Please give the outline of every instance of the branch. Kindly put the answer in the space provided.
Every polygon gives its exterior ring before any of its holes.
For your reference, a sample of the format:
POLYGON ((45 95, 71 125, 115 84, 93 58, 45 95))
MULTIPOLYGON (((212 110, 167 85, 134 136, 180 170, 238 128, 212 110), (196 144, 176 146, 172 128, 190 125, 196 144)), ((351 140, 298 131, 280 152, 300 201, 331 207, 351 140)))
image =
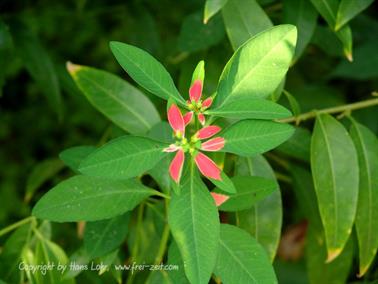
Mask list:
POLYGON ((354 103, 344 105, 335 107, 327 108, 319 110, 315 110, 305 113, 301 114, 297 116, 293 116, 288 118, 277 120, 277 121, 285 123, 290 123, 294 122, 298 124, 302 121, 314 118, 319 114, 325 114, 323 113, 331 114, 343 112, 350 112, 357 109, 360 109, 373 106, 378 104, 378 98, 373 98, 375 99, 371 99, 354 103))

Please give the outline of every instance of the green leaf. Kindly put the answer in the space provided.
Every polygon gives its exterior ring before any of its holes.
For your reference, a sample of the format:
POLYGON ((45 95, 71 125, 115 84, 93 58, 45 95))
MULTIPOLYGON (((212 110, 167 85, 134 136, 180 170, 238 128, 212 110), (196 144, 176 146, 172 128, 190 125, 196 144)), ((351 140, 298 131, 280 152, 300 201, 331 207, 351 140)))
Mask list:
POLYGON ((224 29, 222 21, 219 15, 216 16, 210 21, 206 24, 203 23, 202 16, 202 12, 198 11, 197 13, 191 14, 184 18, 183 22, 178 39, 178 48, 183 52, 195 52, 201 50, 206 49, 218 43, 223 39, 224 35, 224 29))
POLYGON ((284 11, 283 9, 284 19, 284 23, 292 24, 296 26, 298 30, 298 39, 296 47, 296 51, 294 57, 295 62, 302 54, 310 41, 315 29, 317 21, 317 12, 308 0, 284 0, 283 3, 284 11))
MULTIPOLYGON (((282 216, 282 204, 280 190, 275 190, 271 195, 261 200, 250 209, 242 211, 236 212, 237 226, 247 231, 264 247, 268 254, 271 261, 273 262, 279 242, 281 234, 282 216)), ((278 189, 279 187, 273 170, 263 156, 245 158, 239 157, 235 167, 235 175, 246 176, 258 176, 270 179, 276 182, 278 189)))
POLYGON ((45 273, 42 269, 37 269, 34 275, 37 283, 41 283, 42 284, 47 282, 51 284, 60 284, 75 283, 71 280, 62 281, 62 271, 58 270, 57 267, 59 264, 66 265, 68 261, 68 259, 63 249, 56 244, 46 239, 42 239, 37 242, 36 248, 35 259, 37 264, 45 266, 50 264, 56 264, 52 269, 47 269, 45 273))
POLYGON ((0 72, 0 98, 2 94, 2 89, 5 83, 5 77, 7 72, 8 66, 10 62, 10 58, 12 54, 13 42, 11 34, 10 34, 8 26, 0 19, 0 67, 1 65, 0 72))
POLYGON ((232 46, 234 50, 235 50, 243 44, 253 36, 273 26, 271 21, 265 12, 255 0, 228 0, 226 5, 224 6, 222 10, 225 27, 232 46))
POLYGON ((335 28, 336 19, 336 15, 338 8, 339 4, 339 0, 311 0, 312 3, 317 10, 320 14, 325 20, 331 28, 335 28))
POLYGON ((210 19, 212 17, 218 13, 223 7, 227 2, 229 0, 206 0, 204 9, 204 13, 203 20, 204 24, 208 24, 207 23, 210 19))
POLYGON ((353 56, 352 43, 353 45, 352 33, 351 29, 348 24, 347 26, 345 26, 336 32, 336 34, 340 41, 342 42, 343 46, 343 50, 344 54, 346 57, 350 62, 353 61, 353 56))
POLYGON ((296 30, 295 26, 289 25, 279 25, 264 31, 253 37, 240 47, 231 58, 225 67, 221 75, 214 106, 219 106, 227 103, 232 100, 239 99, 246 96, 251 96, 257 98, 264 98, 271 94, 282 81, 290 65, 294 52, 296 41, 296 30))
POLYGON ((339 0, 311 0, 312 4, 313 4, 320 14, 326 21, 330 27, 334 30, 337 36, 343 44, 345 56, 347 57, 349 61, 352 61, 352 35, 351 30, 349 26, 344 26, 339 30, 336 31, 335 27, 336 25, 336 18, 338 10, 339 4, 339 0))
POLYGON ((181 257, 180 252, 177 245, 174 241, 172 241, 169 247, 168 252, 168 263, 166 264, 169 264, 177 266, 177 269, 172 269, 174 270, 169 271, 169 276, 171 280, 172 280, 174 284, 189 284, 189 282, 185 275, 184 267, 185 267, 181 257))
POLYGON ((140 91, 129 83, 110 73, 97 69, 84 66, 75 65, 71 63, 67 63, 67 68, 78 86, 86 97, 94 107, 98 110, 118 126, 129 133, 137 135, 145 134, 154 125, 160 122, 160 116, 152 102, 140 91))
MULTIPOLYGON (((237 192, 229 197, 229 199, 220 206, 218 210, 225 211, 239 211, 249 209, 258 202, 266 197, 276 190, 277 190, 278 186, 276 182, 270 179, 260 177, 244 176, 236 176, 231 179, 237 190, 237 192)), ((219 188, 215 188, 215 192, 222 193, 222 192, 219 188)))
POLYGON ((243 156, 249 156, 266 152, 276 147, 288 139, 294 133, 294 129, 291 125, 269 121, 257 120, 244 120, 236 123, 225 129, 220 135, 220 136, 225 138, 225 147, 220 151, 228 152, 243 156))
POLYGON ((220 243, 216 266, 214 272, 221 279, 223 284, 231 284, 236 283, 242 283, 269 284, 278 283, 273 268, 265 251, 248 233, 234 226, 222 223, 220 233, 220 243))
POLYGON ((211 179, 213 178, 208 178, 210 181, 224 193, 225 192, 233 194, 236 193, 236 190, 232 180, 222 171, 221 174, 221 180, 211 179))
POLYGON ((287 91, 285 90, 283 90, 283 92, 285 95, 290 105, 290 107, 294 115, 294 116, 298 116, 301 112, 300 106, 298 102, 294 96, 287 91))
POLYGON ((340 62, 333 71, 331 75, 333 77, 338 77, 349 78, 359 80, 365 80, 374 79, 378 77, 378 68, 376 68, 378 65, 378 53, 376 52, 378 43, 377 39, 373 40, 370 40, 357 47, 354 51, 353 56, 354 57, 353 62, 343 61, 340 62))
POLYGON ((79 171, 85 175, 116 179, 126 179, 141 175, 155 166, 163 157, 168 154, 162 151, 168 145, 147 138, 131 136, 123 136, 109 142, 91 154, 80 163, 79 171))
POLYGON ((111 42, 110 45, 111 50, 119 63, 128 74, 134 80, 141 86, 155 95, 166 100, 170 98, 181 104, 185 104, 185 100, 181 96, 175 86, 171 77, 162 64, 145 51, 134 46, 119 42, 111 42))
POLYGON ((29 234, 31 230, 31 226, 30 223, 22 226, 15 230, 5 242, 2 246, 2 250, 0 256, 0 274, 2 278, 6 281, 10 283, 21 283, 21 274, 18 266, 21 260, 22 252, 24 248, 27 244, 29 234))
POLYGON ((280 105, 268 100, 245 97, 240 99, 239 99, 220 106, 220 107, 211 109, 205 112, 205 114, 228 118, 239 119, 276 119, 290 117, 291 115, 290 111, 284 107, 280 105))
POLYGON ((62 162, 58 159, 49 159, 43 161, 36 165, 28 177, 26 185, 26 190, 24 200, 28 203, 34 195, 37 190, 47 181, 56 175, 64 166, 62 162))
POLYGON ((323 231, 310 226, 307 233, 306 250, 306 265, 310 284, 328 283, 339 284, 343 284, 347 283, 348 275, 349 275, 353 259, 353 251, 354 249, 352 239, 349 240, 341 253, 336 259, 329 263, 326 263, 327 254, 327 250, 323 231))
POLYGON ((360 13, 364 10, 374 2, 374 0, 363 0, 355 1, 345 0, 341 0, 341 1, 338 8, 336 21, 335 28, 337 30, 338 30, 349 21, 360 13))
POLYGON ((30 75, 37 83, 40 89, 46 97, 50 105, 57 114, 60 121, 63 117, 62 102, 58 78, 52 61, 49 55, 38 39, 27 27, 20 23, 11 26, 11 29, 17 53, 21 57, 26 68, 30 75))
POLYGON ((344 247, 351 233, 356 211, 357 203, 359 177, 358 176, 358 164, 356 151, 353 142, 344 127, 336 119, 326 114, 322 114, 317 117, 311 143, 311 166, 320 213, 325 232, 325 236, 328 254, 328 261, 331 261, 338 256, 344 247))
POLYGON ((378 211, 375 209, 378 208, 378 141, 376 136, 366 127, 352 120, 352 124, 350 134, 357 150, 359 167, 359 189, 358 202, 355 222, 359 249, 359 275, 360 277, 364 275, 373 261, 378 249, 378 235, 376 231, 378 227, 378 211))
POLYGON ((311 133, 307 128, 296 127, 293 135, 285 142, 276 148, 275 150, 285 154, 304 161, 309 162, 310 160, 311 133))
MULTIPOLYGON (((148 171, 148 174, 152 176, 152 177, 165 192, 168 192, 172 182, 172 178, 170 177, 169 170, 169 166, 171 162, 172 158, 170 155, 168 155, 158 162, 153 168, 148 171)), ((168 122, 163 121, 152 128, 148 134, 148 137, 162 142, 169 143, 174 143, 172 135, 172 129, 168 122)))
POLYGON ((38 218, 45 219, 57 222, 94 221, 108 219, 132 210, 137 205, 144 199, 154 194, 154 190, 151 189, 134 180, 118 181, 113 181, 105 180, 83 176, 75 176, 60 183, 44 195, 37 203, 33 209, 32 214, 38 218))
POLYGON ((129 212, 124 214, 110 219, 92 222, 88 222, 86 225, 84 235, 84 242, 85 248, 89 255, 93 258, 104 256, 109 253, 118 248, 125 239, 128 232, 128 225, 130 217, 129 212))
POLYGON ((201 180, 194 166, 193 161, 191 161, 190 167, 183 179, 182 184, 181 195, 173 195, 170 203, 168 215, 168 221, 174 238, 180 251, 185 266, 185 274, 191 283, 206 284, 209 282, 215 263, 218 249, 219 237, 219 216, 213 199, 205 186, 201 180))
POLYGON ((302 213, 305 216, 309 223, 309 225, 319 232, 323 231, 320 214, 317 202, 312 176, 310 172, 303 168, 294 164, 290 164, 290 172, 292 177, 293 183, 293 190, 296 197, 297 202, 302 213))
POLYGON ((193 83, 197 80, 201 80, 199 81, 203 82, 205 78, 205 63, 202 59, 197 65, 194 71, 193 72, 192 76, 191 85, 193 85, 193 83))
POLYGON ((96 147, 92 146, 76 146, 67 149, 63 151, 59 154, 59 157, 63 162, 66 165, 70 168, 77 173, 79 172, 78 169, 81 162, 90 154, 96 150, 96 147))

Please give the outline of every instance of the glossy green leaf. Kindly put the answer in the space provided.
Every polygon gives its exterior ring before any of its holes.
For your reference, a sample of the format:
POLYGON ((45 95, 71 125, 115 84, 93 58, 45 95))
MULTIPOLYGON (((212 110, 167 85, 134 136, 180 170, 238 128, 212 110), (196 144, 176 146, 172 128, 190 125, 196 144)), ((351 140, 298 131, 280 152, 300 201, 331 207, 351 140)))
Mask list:
POLYGON ((353 142, 344 127, 334 118, 327 114, 322 114, 317 117, 311 143, 311 166, 320 213, 325 232, 325 236, 328 254, 328 261, 332 260, 338 256, 344 247, 351 233, 357 207, 358 187, 359 180, 357 154, 353 142))
POLYGON ((0 19, 0 67, 1 65, 0 72, 0 96, 1 98, 3 85, 5 84, 5 78, 8 67, 12 53, 13 42, 11 34, 10 34, 8 26, 0 19))
POLYGON ((215 203, 208 190, 201 180, 192 162, 191 161, 190 167, 183 179, 182 184, 181 195, 173 195, 169 206, 168 219, 172 234, 177 244, 183 260, 185 264, 185 274, 191 283, 206 284, 208 283, 215 265, 217 254, 219 239, 219 218, 217 209, 215 203))
POLYGON ((40 187, 47 181, 56 175, 64 166, 62 162, 58 159, 49 159, 43 161, 36 165, 28 177, 26 185, 26 190, 24 200, 28 203, 38 189, 40 187))
POLYGON ((85 96, 93 106, 118 126, 129 133, 137 135, 145 134, 154 125, 160 122, 160 116, 152 102, 139 90, 127 82, 112 74, 101 70, 84 66, 75 65, 68 62, 67 67, 72 77, 85 96))
POLYGON ((86 175, 93 176, 116 179, 126 179, 140 175, 154 167, 163 157, 168 154, 162 151, 168 145, 163 143, 146 138, 131 136, 123 136, 109 142, 91 154, 80 163, 79 171, 86 175))
POLYGON ((339 284, 345 284, 347 281, 353 259, 353 241, 350 239, 341 253, 336 259, 329 263, 326 263, 327 253, 326 243, 322 229, 321 231, 310 226, 307 233, 306 250, 306 263, 309 281, 310 284, 328 283, 339 284))
POLYGON ((226 5, 224 6, 222 10, 225 27, 232 46, 234 50, 235 50, 253 36, 273 26, 271 21, 263 9, 259 5, 256 0, 228 0, 226 5))
POLYGON ((83 176, 75 176, 60 183, 44 195, 37 203, 34 207, 32 212, 34 216, 41 219, 45 219, 57 222, 93 221, 108 219, 124 213, 131 210, 144 199, 154 194, 154 190, 151 189, 134 180, 118 181, 113 181, 105 180, 83 176))
POLYGON ((284 0, 283 3, 284 11, 283 9, 285 23, 292 24, 296 26, 298 30, 298 39, 296 47, 296 51, 294 57, 294 62, 298 59, 304 51, 310 41, 315 29, 317 21, 317 12, 311 4, 309 0, 284 0))
POLYGON ((359 275, 361 276, 365 274, 375 257, 378 247, 378 236, 377 232, 378 224, 378 211, 375 209, 378 208, 378 141, 376 136, 366 127, 352 120, 352 125, 350 130, 350 134, 357 150, 359 167, 359 189, 358 202, 355 222, 359 249, 359 275))
POLYGON ((356 1, 346 0, 341 0, 338 9, 335 28, 337 30, 339 29, 349 21, 360 13, 364 10, 374 2, 374 0, 360 0, 356 1))
POLYGON ((311 133, 308 129, 300 127, 296 127, 293 135, 285 142, 276 148, 275 150, 298 159, 308 162, 310 161, 310 153, 311 137, 311 133))
POLYGON ((66 149, 59 154, 59 158, 63 161, 63 163, 73 170, 73 171, 78 172, 78 169, 81 162, 83 160, 90 154, 96 150, 96 147, 92 146, 77 146, 66 149))
POLYGON ((134 46, 119 42, 111 42, 110 47, 117 60, 122 67, 130 76, 134 80, 141 86, 153 94, 166 100, 170 98, 184 105, 186 103, 177 90, 171 77, 162 64, 145 51, 134 46))
MULTIPOLYGON (((239 211, 249 209, 258 202, 274 192, 278 187, 277 183, 273 180, 260 177, 244 176, 236 176, 232 178, 232 179, 237 191, 235 194, 230 195, 229 199, 220 206, 218 210, 225 211, 239 211)), ((219 188, 215 188, 215 192, 222 193, 222 192, 219 188)))
POLYGON ((118 248, 125 239, 128 231, 128 225, 130 217, 130 213, 126 213, 115 217, 111 219, 103 220, 92 222, 88 222, 85 227, 84 238, 84 242, 85 248, 89 255, 93 258, 97 257, 104 256, 109 253, 118 248))
POLYGON ((204 14, 203 21, 206 25, 210 18, 212 17, 218 13, 223 7, 227 2, 229 0, 206 0, 204 10, 204 14))
POLYGON ((236 190, 233 182, 222 170, 221 175, 221 180, 217 180, 210 178, 208 178, 210 181, 224 193, 225 192, 233 194, 236 193, 236 190))
POLYGON ((62 105, 62 101, 58 78, 52 61, 49 55, 35 34, 25 26, 19 23, 17 25, 13 25, 11 29, 17 53, 21 58, 26 68, 30 75, 37 83, 40 89, 45 96, 50 105, 57 114, 59 119, 62 119, 63 114, 62 105))
POLYGON ((214 272, 221 279, 222 283, 227 284, 240 283, 271 284, 278 283, 273 268, 265 251, 257 241, 246 232, 234 226, 222 223, 220 231, 220 242, 218 256, 216 266, 214 272))
MULTIPOLYGON (((264 247, 268 254, 271 261, 273 262, 279 242, 281 234, 282 216, 282 204, 280 190, 275 190, 272 194, 261 200, 250 209, 242 211, 236 212, 237 226, 247 231, 264 247)), ((271 168, 269 164, 263 156, 257 156, 245 158, 239 157, 235 167, 235 175, 246 176, 260 176, 275 181, 278 186, 273 169, 271 168)))
POLYGON ((220 135, 220 136, 225 138, 225 147, 220 151, 228 152, 243 156, 249 156, 266 152, 276 147, 288 139, 294 133, 294 129, 291 125, 269 121, 257 120, 244 120, 236 123, 225 129, 220 135))
POLYGON ((232 100, 239 99, 244 96, 251 96, 257 98, 261 98, 266 97, 272 93, 281 82, 285 75, 288 69, 294 54, 297 33, 295 26, 289 25, 279 25, 264 31, 253 37, 244 44, 236 51, 227 64, 222 73, 217 91, 217 95, 215 99, 215 106, 226 104, 232 100))
POLYGON ((211 109, 206 111, 205 114, 228 118, 239 119, 277 119, 281 118, 290 117, 291 115, 290 111, 284 107, 280 105, 268 100, 245 97, 240 99, 239 99, 220 106, 220 107, 211 109))
POLYGON ((68 263, 68 259, 64 251, 61 247, 54 243, 46 239, 42 239, 37 242, 36 248, 35 257, 37 264, 42 265, 55 264, 55 266, 45 272, 41 269, 36 270, 34 275, 36 282, 42 284, 47 282, 50 284, 63 284, 74 283, 73 280, 62 280, 62 271, 57 269, 58 264, 64 265, 68 263))
POLYGON ((217 15, 214 17, 206 24, 203 23, 202 12, 199 11, 184 18, 181 29, 178 39, 178 48, 183 52, 194 52, 208 48, 218 43, 223 39, 224 35, 224 29, 222 21, 220 15, 217 15))

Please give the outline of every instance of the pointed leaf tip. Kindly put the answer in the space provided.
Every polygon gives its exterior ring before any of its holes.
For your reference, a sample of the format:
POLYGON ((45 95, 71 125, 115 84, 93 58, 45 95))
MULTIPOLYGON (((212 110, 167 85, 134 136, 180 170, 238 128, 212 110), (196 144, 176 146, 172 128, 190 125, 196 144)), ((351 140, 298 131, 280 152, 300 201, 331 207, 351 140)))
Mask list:
POLYGON ((73 64, 72 62, 68 61, 67 60, 66 67, 69 73, 73 76, 83 67, 80 65, 73 64))
POLYGON ((326 263, 329 263, 336 259, 342 251, 343 250, 339 248, 337 249, 333 249, 329 251, 328 250, 328 254, 327 258, 326 263))

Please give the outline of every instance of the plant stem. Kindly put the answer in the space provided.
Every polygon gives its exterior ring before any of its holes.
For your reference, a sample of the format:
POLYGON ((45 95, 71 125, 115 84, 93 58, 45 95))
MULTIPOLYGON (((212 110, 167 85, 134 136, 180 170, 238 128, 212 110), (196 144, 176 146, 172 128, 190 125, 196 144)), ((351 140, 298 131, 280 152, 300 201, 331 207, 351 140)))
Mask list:
POLYGON ((296 124, 298 124, 302 121, 309 119, 315 118, 318 114, 325 114, 323 113, 331 114, 343 112, 349 112, 355 110, 373 106, 378 104, 378 98, 376 98, 367 100, 344 105, 318 110, 314 110, 306 113, 301 114, 297 116, 293 116, 288 118, 277 120, 277 121, 285 123, 289 123, 296 122, 296 124))
POLYGON ((166 223, 164 227, 160 243, 159 248, 157 254, 155 258, 155 264, 160 264, 162 261, 166 250, 167 244, 169 238, 169 234, 170 230, 168 223, 166 223))
POLYGON ((36 218, 34 216, 30 216, 15 223, 5 228, 0 231, 0 237, 25 224, 32 221, 32 220, 36 218))
POLYGON ((156 195, 162 197, 166 199, 170 199, 171 197, 159 191, 155 190, 154 193, 156 195))

